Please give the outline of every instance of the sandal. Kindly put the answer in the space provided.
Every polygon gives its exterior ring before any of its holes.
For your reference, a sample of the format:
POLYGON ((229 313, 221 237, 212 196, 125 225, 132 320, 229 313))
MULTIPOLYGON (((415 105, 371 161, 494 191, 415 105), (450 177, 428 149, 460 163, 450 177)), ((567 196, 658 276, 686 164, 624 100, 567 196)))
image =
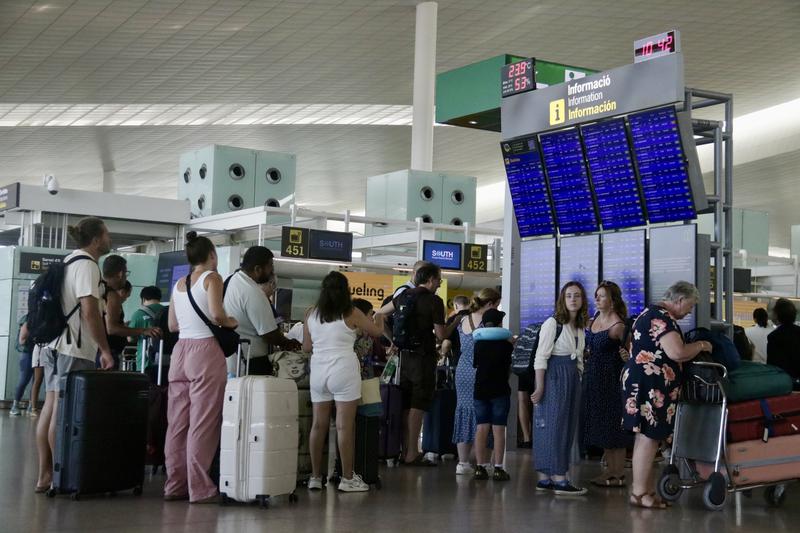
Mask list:
POLYGON ((37 494, 41 494, 46 492, 50 489, 50 485, 46 485, 44 486, 36 486, 35 489, 35 493, 37 494))
POLYGON ((591 483, 596 486, 603 487, 611 487, 618 488, 626 486, 625 477, 624 475, 618 477, 616 476, 610 476, 604 479, 597 479, 591 480, 591 483))
POLYGON ((404 463, 405 466, 422 467, 433 467, 437 466, 437 464, 425 458, 423 454, 419 454, 413 461, 404 463))
POLYGON ((647 493, 640 495, 638 495, 631 493, 629 498, 633 498, 633 502, 629 499, 629 504, 632 506, 648 509, 659 509, 657 510, 667 509, 667 505, 662 501, 657 498, 654 493, 647 493), (643 504, 643 498, 647 497, 648 495, 653 502, 650 506, 643 504))

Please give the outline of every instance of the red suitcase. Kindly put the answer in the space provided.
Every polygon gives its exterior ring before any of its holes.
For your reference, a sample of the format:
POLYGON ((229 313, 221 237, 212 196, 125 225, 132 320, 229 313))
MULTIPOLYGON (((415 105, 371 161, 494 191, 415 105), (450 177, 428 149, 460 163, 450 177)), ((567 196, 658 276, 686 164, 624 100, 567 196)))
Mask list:
POLYGON ((727 442, 734 443, 755 440, 762 440, 766 441, 770 438, 800 434, 800 392, 787 395, 760 400, 755 400, 728 405, 727 442))

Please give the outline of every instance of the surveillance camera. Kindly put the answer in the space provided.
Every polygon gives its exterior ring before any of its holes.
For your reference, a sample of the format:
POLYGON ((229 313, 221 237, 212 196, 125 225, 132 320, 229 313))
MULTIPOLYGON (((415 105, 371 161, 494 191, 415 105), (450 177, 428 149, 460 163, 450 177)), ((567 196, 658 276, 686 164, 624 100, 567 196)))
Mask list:
POLYGON ((58 195, 60 188, 57 180, 54 175, 49 174, 44 176, 43 180, 43 184, 47 189, 48 192, 52 195, 58 195))

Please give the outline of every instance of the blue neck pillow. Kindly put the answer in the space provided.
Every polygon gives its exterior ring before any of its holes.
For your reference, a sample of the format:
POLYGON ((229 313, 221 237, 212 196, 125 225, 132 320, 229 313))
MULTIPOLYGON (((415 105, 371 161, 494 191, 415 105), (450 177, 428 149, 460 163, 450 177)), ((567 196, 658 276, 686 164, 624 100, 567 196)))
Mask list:
POLYGON ((512 332, 506 328, 498 327, 481 327, 474 330, 472 334, 475 341, 489 341, 506 340, 512 337, 512 332))

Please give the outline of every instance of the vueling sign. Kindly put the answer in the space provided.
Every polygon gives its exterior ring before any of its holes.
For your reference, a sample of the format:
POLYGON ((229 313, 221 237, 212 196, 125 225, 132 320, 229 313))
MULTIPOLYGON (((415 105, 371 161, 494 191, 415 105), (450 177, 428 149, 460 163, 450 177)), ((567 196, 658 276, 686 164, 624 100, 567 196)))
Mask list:
POLYGON ((607 74, 598 79, 591 81, 580 81, 567 84, 567 99, 561 98, 550 102, 549 125, 557 125, 563 123, 567 120, 584 119, 589 119, 596 115, 615 111, 617 107, 617 100, 605 98, 603 90, 613 85, 611 75, 607 74))

